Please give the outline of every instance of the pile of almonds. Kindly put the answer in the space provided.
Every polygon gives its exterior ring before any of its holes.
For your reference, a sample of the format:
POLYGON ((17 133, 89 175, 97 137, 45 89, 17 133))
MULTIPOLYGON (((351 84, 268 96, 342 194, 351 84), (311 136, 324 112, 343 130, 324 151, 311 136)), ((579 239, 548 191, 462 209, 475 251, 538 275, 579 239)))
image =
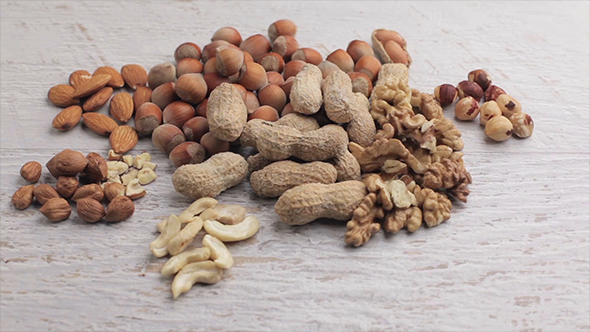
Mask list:
POLYGON ((492 84, 492 77, 483 69, 472 70, 468 75, 468 80, 461 81, 456 87, 450 84, 443 84, 435 88, 434 93, 435 98, 444 107, 452 104, 455 100, 460 99, 455 106, 455 117, 462 121, 473 121, 479 113, 481 125, 485 126, 485 135, 496 142, 505 141, 513 135, 522 138, 527 138, 532 135, 534 127, 532 117, 522 111, 522 107, 519 101, 509 95, 501 88, 492 84), (479 103, 483 98, 485 102, 480 107, 479 103))
POLYGON ((21 169, 20 173, 24 180, 31 183, 18 189, 12 197, 12 205, 21 210, 28 208, 35 200, 43 206, 39 209, 49 221, 56 222, 68 219, 72 212, 68 199, 76 203, 77 213, 80 218, 90 223, 96 222, 104 218, 108 222, 120 222, 132 216, 135 210, 133 200, 144 196, 146 192, 142 185, 150 183, 157 177, 154 171, 155 165, 148 161, 149 155, 143 154, 134 158, 130 155, 122 157, 126 162, 112 161, 107 161, 97 153, 92 152, 85 156, 80 152, 66 149, 56 155, 47 162, 46 166, 52 176, 58 179, 54 187, 48 183, 35 185, 42 176, 42 165, 36 161, 27 162, 21 169), (101 202, 106 198, 109 202, 106 211, 101 202))

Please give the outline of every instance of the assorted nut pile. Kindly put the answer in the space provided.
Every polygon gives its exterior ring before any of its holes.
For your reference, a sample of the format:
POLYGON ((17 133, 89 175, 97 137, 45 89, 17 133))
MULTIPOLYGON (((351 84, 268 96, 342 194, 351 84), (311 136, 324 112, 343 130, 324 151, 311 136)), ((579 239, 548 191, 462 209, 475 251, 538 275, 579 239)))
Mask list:
MULTIPOLYGON (((434 93, 435 98, 444 107, 452 104, 455 100, 460 99, 455 106, 455 115, 457 119, 464 121, 472 121, 479 115, 481 125, 485 126, 485 135, 494 141, 499 142, 505 141, 513 135, 522 138, 528 138, 533 134, 534 124, 531 116, 523 112, 520 102, 506 93, 502 88, 492 84, 492 78, 484 69, 472 70, 468 75, 468 80, 461 81, 456 87, 450 84, 443 84, 435 88, 434 93), (484 103, 480 104, 483 97, 484 103)), ((414 94, 420 93, 413 90, 414 94)))
MULTIPOLYGON (((67 149, 54 156, 46 165, 51 174, 57 181, 54 187, 49 184, 27 185, 18 189, 12 197, 12 204, 18 209, 27 209, 35 199, 43 206, 39 209, 49 221, 56 222, 66 220, 71 214, 71 208, 67 198, 76 203, 77 214, 83 220, 90 223, 95 223, 104 218, 107 222, 120 222, 132 216, 135 210, 134 200, 144 196, 146 192, 142 185, 150 184, 157 176, 155 172, 156 164, 151 163, 151 157, 147 152, 137 156, 125 155, 114 161, 117 155, 110 151, 108 161, 98 154, 93 152, 85 156, 79 152, 67 149), (101 202, 106 198, 109 202, 106 211, 101 202)), ((42 166, 39 162, 31 161, 22 166, 20 174, 27 182, 34 183, 38 182, 42 174, 42 166)))
POLYGON ((221 280, 224 270, 233 267, 233 257, 223 242, 235 242, 245 240, 255 235, 260 226, 257 217, 250 215, 246 216, 246 210, 243 206, 219 204, 214 198, 204 196, 193 203, 178 216, 173 214, 158 224, 157 228, 160 234, 149 246, 150 250, 154 256, 159 258, 171 255, 162 268, 161 274, 166 277, 174 277, 172 284, 172 292, 175 299, 181 294, 189 291, 195 283, 201 283, 214 284, 221 280), (206 233, 202 240, 202 247, 189 248, 203 227, 206 233))

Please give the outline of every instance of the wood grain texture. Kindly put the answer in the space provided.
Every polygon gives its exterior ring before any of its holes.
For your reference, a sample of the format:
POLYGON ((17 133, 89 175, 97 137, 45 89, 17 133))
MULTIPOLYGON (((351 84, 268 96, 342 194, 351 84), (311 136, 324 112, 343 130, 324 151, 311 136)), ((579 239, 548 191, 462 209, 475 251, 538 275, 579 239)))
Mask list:
MULTIPOLYGON (((2 1, 0 15, 1 41, 1 135, 0 330, 126 330, 130 331, 305 330, 468 330, 569 331, 590 329, 590 119, 589 6, 587 2, 504 2, 482 3, 317 2, 67 1, 2 1), (290 18, 300 26, 297 37, 301 45, 317 48, 324 56, 355 38, 369 41, 372 29, 393 28, 406 37, 412 57, 411 86, 429 92, 438 84, 462 81, 471 69, 487 68, 496 83, 518 99, 536 122, 533 138, 496 144, 484 139, 483 129, 477 123, 458 123, 465 140, 465 162, 474 179, 468 204, 454 206, 452 218, 439 227, 387 237, 382 232, 360 249, 344 247, 344 222, 322 221, 297 228, 280 223, 273 210, 274 200, 256 198, 247 181, 219 196, 220 202, 242 204, 259 217, 262 225, 259 233, 248 241, 229 245, 236 263, 215 286, 198 286, 173 302, 169 282, 158 273, 165 260, 152 257, 147 246, 156 236, 155 224, 168 214, 181 212, 191 201, 175 193, 170 180, 174 167, 144 138, 132 152, 149 151, 159 165, 157 181, 147 187, 148 195, 137 202, 136 214, 128 221, 113 225, 85 223, 76 216, 57 224, 48 223, 35 206, 19 212, 10 205, 10 196, 24 181, 17 175, 22 164, 33 159, 44 163, 63 148, 106 153, 109 141, 80 126, 64 134, 51 129, 51 121, 59 110, 45 99, 49 87, 66 81, 73 70, 138 63, 148 67, 173 59, 173 51, 181 42, 192 41, 204 46, 217 27, 234 26, 245 36, 265 32, 269 24, 278 18, 290 18)), ((41 182, 53 182, 46 171, 41 182)))

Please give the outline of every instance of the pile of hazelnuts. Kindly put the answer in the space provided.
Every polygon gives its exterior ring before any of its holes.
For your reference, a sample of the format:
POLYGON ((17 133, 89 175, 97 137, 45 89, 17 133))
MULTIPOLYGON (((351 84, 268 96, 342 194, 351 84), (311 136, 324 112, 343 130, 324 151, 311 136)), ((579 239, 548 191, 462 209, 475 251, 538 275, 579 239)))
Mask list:
POLYGON ((522 111, 522 107, 519 101, 509 95, 501 88, 492 84, 492 77, 484 70, 478 69, 470 72, 467 80, 462 81, 455 86, 450 84, 443 84, 435 88, 434 93, 435 99, 444 107, 450 105, 458 99, 455 108, 455 115, 457 119, 464 121, 473 121, 479 114, 480 124, 485 126, 485 135, 496 142, 502 142, 514 135, 521 138, 526 138, 532 135, 534 127, 532 117, 522 111), (484 103, 479 105, 483 97, 484 103))

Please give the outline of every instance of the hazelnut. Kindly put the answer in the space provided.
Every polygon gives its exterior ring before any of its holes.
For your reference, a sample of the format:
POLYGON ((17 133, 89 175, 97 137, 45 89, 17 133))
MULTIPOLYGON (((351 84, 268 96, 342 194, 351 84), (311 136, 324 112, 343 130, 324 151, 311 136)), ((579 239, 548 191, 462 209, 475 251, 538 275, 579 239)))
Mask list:
POLYGON ((56 190, 51 186, 48 184, 41 184, 34 187, 33 194, 34 196, 40 204, 44 205, 46 202, 53 198, 59 198, 60 196, 56 190))
POLYGON ((174 164, 177 167, 188 164, 196 164, 200 163, 204 161, 206 152, 204 148, 198 143, 190 141, 192 142, 184 142, 176 146, 170 153, 169 158, 174 164))
POLYGON ((280 73, 282 72, 284 68, 285 62, 283 58, 280 54, 274 52, 270 52, 270 53, 265 54, 261 57, 260 61, 260 65, 268 72, 276 72, 280 73))
POLYGON ((200 60, 201 56, 201 49, 197 44, 189 42, 187 42, 178 46, 174 53, 174 58, 177 63, 186 58, 192 58, 198 60, 200 60))
POLYGON ((191 58, 187 58, 180 60, 177 65, 177 69, 176 72, 177 78, 185 74, 190 73, 202 73, 203 71, 203 64, 199 60, 191 58))
POLYGON ((457 99, 458 93, 457 89, 453 85, 449 84, 443 84, 436 87, 434 91, 434 97, 441 105, 443 107, 447 106, 453 103, 457 99))
POLYGON ((145 135, 151 135, 154 130, 162 123, 162 112, 160 108, 154 103, 148 102, 140 106, 136 112, 135 119, 135 128, 140 134, 145 135))
POLYGON ((499 142, 504 141, 511 137, 513 130, 513 126, 510 120, 503 116, 495 116, 488 120, 485 126, 485 134, 490 138, 495 141, 499 142))
POLYGON ((282 56, 284 59, 289 60, 294 52, 300 47, 297 41, 293 36, 285 35, 281 35, 274 40, 272 44, 272 50, 282 56))
POLYGON ((244 57, 244 62, 254 62, 253 58, 252 57, 249 52, 243 51, 244 57))
POLYGON ((35 161, 31 161, 26 163, 22 166, 20 170, 20 174, 23 178, 26 181, 32 183, 36 183, 39 179, 42 173, 42 166, 39 162, 35 161))
POLYGON ((110 201, 119 196, 124 196, 125 194, 125 185, 118 183, 107 182, 105 185, 104 189, 105 197, 110 201))
POLYGON ((211 39, 212 42, 218 40, 222 40, 227 42, 236 46, 239 46, 242 41, 242 38, 240 34, 235 28, 229 27, 221 27, 223 28, 218 29, 213 35, 211 39))
POLYGON ((534 123, 531 117, 527 114, 523 112, 519 112, 512 115, 509 119, 513 126, 513 131, 515 135, 521 138, 527 138, 531 136, 533 132, 534 127, 534 123))
POLYGON ((186 139, 192 141, 199 142, 201 138, 205 133, 209 132, 209 126, 207 118, 200 116, 196 116, 189 120, 183 125, 182 129, 185 135, 186 139))
POLYGON ((92 198, 84 198, 79 200, 78 200, 76 205, 77 209, 78 216, 83 220, 87 222, 92 223, 96 222, 100 220, 104 217, 106 213, 104 208, 100 202, 92 198))
POLYGON ((189 73, 179 77, 175 85, 174 90, 179 97, 185 102, 193 104, 197 104, 201 102, 205 97, 207 93, 207 85, 201 74, 195 73, 189 73))
POLYGON ((456 104, 455 109, 455 116, 460 120, 466 121, 470 121, 476 118, 479 113, 479 102, 472 97, 469 96, 462 99, 456 104))
POLYGON ((177 101, 172 103, 165 108, 162 113, 163 117, 163 123, 167 124, 171 124, 181 128, 187 121, 195 116, 195 111, 192 105, 181 101, 177 101))
POLYGON ((92 183, 79 187, 73 195, 71 200, 76 202, 81 199, 89 197, 100 201, 104 199, 104 192, 101 186, 95 183, 92 183))
POLYGON ((353 72, 355 64, 351 56, 345 51, 341 49, 338 49, 333 52, 327 56, 326 60, 333 63, 339 67, 343 72, 348 73, 353 72))
POLYGON ((224 76, 230 76, 238 73, 240 69, 244 63, 244 53, 239 49, 228 46, 220 46, 217 50, 216 58, 215 67, 220 74, 224 76))
POLYGON ((316 65, 317 65, 323 61, 323 57, 322 56, 317 50, 310 48, 301 48, 297 50, 291 55, 291 60, 299 60, 316 65))
POLYGON ((207 85, 208 90, 208 94, 209 93, 215 89, 215 88, 223 83, 230 83, 230 79, 216 72, 211 72, 213 73, 206 73, 203 77, 207 85))
POLYGON ((151 97, 151 101, 155 104, 161 109, 163 109, 171 103, 180 99, 174 90, 175 84, 174 82, 169 82, 159 86, 153 90, 151 97))
POLYGON ((119 222, 129 218, 134 214, 135 209, 135 205, 129 197, 124 196, 120 196, 114 198, 107 207, 107 211, 104 219, 108 222, 119 222))
POLYGON ((252 57, 254 61, 258 62, 262 56, 267 53, 271 50, 271 44, 267 38, 260 34, 256 34, 247 38, 247 39, 243 40, 239 47, 242 50, 249 53, 252 57))
POLYGON ((484 91, 488 89, 492 82, 492 78, 491 77, 486 71, 481 69, 471 71, 468 75, 468 80, 474 82, 479 85, 482 89, 484 91))
POLYGON ((283 82, 284 84, 284 79, 282 75, 280 73, 272 71, 267 71, 267 79, 269 84, 274 84, 281 85, 283 82))
POLYGON ((295 23, 290 20, 284 19, 276 21, 269 26, 268 30, 268 34, 271 41, 274 41, 278 37, 282 35, 295 36, 297 31, 297 27, 295 23))
POLYGON ((258 98, 253 92, 249 91, 247 91, 246 96, 244 99, 245 106, 246 104, 248 114, 251 114, 256 109, 261 106, 260 105, 258 98))
POLYGON ((176 78, 176 67, 171 63, 163 63, 155 66, 151 68, 148 74, 148 84, 150 88, 154 89, 163 84, 169 82, 174 82, 176 78))
POLYGON ((510 118, 513 114, 521 112, 522 108, 520 102, 514 98, 506 94, 501 94, 496 98, 496 102, 500 108, 500 109, 505 117, 510 118))
POLYGON ((213 57, 206 62, 203 67, 203 74, 214 73, 218 73, 216 66, 217 61, 216 57, 213 57))
POLYGON ((486 102, 487 101, 495 101, 499 95, 507 93, 500 87, 494 85, 490 85, 485 91, 484 97, 486 102))
POLYGON ((268 84, 266 73, 265 69, 259 64, 254 62, 249 62, 244 64, 244 65, 240 71, 240 74, 238 82, 246 88, 246 89, 254 91, 259 89, 263 87, 268 84))
POLYGON ((196 108, 196 114, 199 116, 205 117, 206 119, 207 101, 209 99, 205 98, 196 108))
POLYGON ((216 57, 217 50, 219 46, 225 45, 229 45, 231 44, 226 41, 222 40, 215 40, 205 46, 204 46, 202 54, 201 59, 204 63, 208 62, 211 59, 216 57))
POLYGON ((356 63, 354 70, 367 75, 371 81, 375 81, 381 68, 381 64, 379 60, 375 57, 371 55, 367 55, 360 58, 356 63))
POLYGON ((409 61, 408 54, 399 44, 399 43, 393 40, 386 42, 385 44, 384 42, 384 47, 385 51, 392 61, 394 63, 401 63, 407 65, 408 65, 409 61))
POLYGON ((134 110, 137 111, 142 104, 146 103, 151 101, 152 91, 153 90, 148 87, 141 86, 137 88, 137 89, 133 94, 133 98, 132 96, 134 106, 134 110))
POLYGON ((328 61, 322 61, 318 66, 322 74, 323 79, 325 79, 328 75, 334 71, 339 69, 339 67, 333 63, 328 61))
POLYGON ((56 190, 62 197, 67 198, 71 197, 75 192, 78 189, 79 183, 78 179, 75 177, 64 176, 60 176, 57 181, 56 186, 56 190))
POLYGON ((70 216, 71 212, 71 208, 69 204, 65 199, 61 198, 52 198, 45 203, 39 210, 49 221, 55 222, 62 221, 66 219, 70 216))
POLYGON ((503 115, 498 105, 495 101, 488 101, 484 103, 483 103, 480 108, 480 124, 482 125, 486 125, 487 121, 491 118, 495 116, 499 116, 503 115))
POLYGON ((255 119, 260 119, 272 122, 277 121, 279 118, 279 114, 277 110, 271 106, 265 105, 258 108, 251 114, 250 115, 248 120, 255 119))
POLYGON ((353 72, 348 74, 352 82, 353 92, 359 92, 368 97, 370 96, 373 87, 371 79, 365 73, 357 72, 353 72))
POLYGON ((374 51, 372 47, 367 42, 359 40, 354 40, 349 43, 346 51, 352 58, 355 63, 359 61, 363 56, 375 56, 374 51))
POLYGON ((283 75, 284 79, 286 80, 290 77, 295 76, 301 71, 306 62, 299 60, 291 60, 285 64, 283 75))
POLYGON ((236 88, 242 99, 243 101, 246 97, 246 93, 248 92, 245 87, 240 84, 234 83, 231 84, 236 88))
POLYGON ((154 145, 162 152, 167 155, 169 154, 171 150, 179 144, 185 141, 185 137, 183 131, 177 127, 171 124, 162 124, 153 131, 152 136, 152 141, 154 145))
POLYGON ((295 77, 293 76, 292 76, 284 81, 280 86, 283 90, 288 99, 290 96, 290 94, 291 88, 294 82, 295 77))
POLYGON ((275 84, 269 84, 262 88, 258 92, 258 98, 261 105, 268 105, 273 107, 276 111, 281 111, 287 102, 287 98, 284 92, 279 85, 275 84))
POLYGON ((293 108, 291 104, 292 103, 287 103, 283 109, 280 115, 282 117, 286 115, 291 113, 295 113, 293 108))
POLYGON ((476 101, 480 101, 483 96, 483 91, 479 85, 473 82, 469 81, 461 81, 457 86, 457 90, 459 98, 460 99, 462 99, 469 96, 473 97, 476 101))
POLYGON ((207 157, 217 153, 229 151, 230 146, 229 142, 221 140, 217 138, 210 132, 203 134, 200 143, 205 149, 207 153, 207 157))
POLYGON ((106 161, 101 155, 97 153, 91 152, 86 156, 88 163, 86 167, 83 171, 86 177, 94 181, 103 181, 107 179, 108 174, 108 170, 106 161))

